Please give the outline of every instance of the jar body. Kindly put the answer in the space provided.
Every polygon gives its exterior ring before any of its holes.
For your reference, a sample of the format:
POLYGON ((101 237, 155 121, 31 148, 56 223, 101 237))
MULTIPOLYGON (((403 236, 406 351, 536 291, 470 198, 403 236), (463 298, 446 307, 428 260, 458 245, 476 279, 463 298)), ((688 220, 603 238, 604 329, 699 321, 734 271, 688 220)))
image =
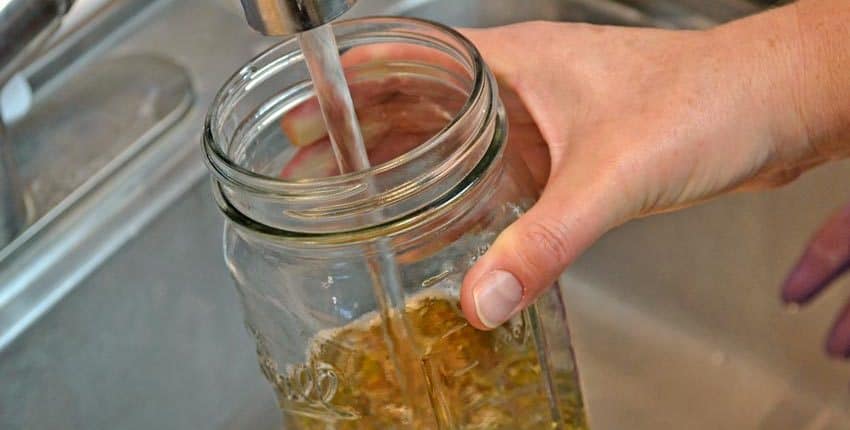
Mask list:
MULTIPOLYGON (((249 330, 256 339, 261 370, 275 388, 280 405, 293 429, 496 429, 587 428, 564 312, 557 288, 552 288, 531 308, 489 333, 472 328, 461 315, 458 302, 459 290, 465 272, 487 249, 499 232, 526 209, 534 197, 492 192, 466 213, 459 213, 438 229, 392 248, 404 298, 404 315, 395 314, 392 307, 382 309, 380 292, 376 292, 369 258, 361 246, 329 250, 295 250, 261 240, 229 222, 225 228, 226 257, 241 294, 249 330)), ((494 186, 502 190, 517 172, 505 169, 494 186)))
MULTIPOLYGON (((240 201, 244 194, 264 194, 215 181, 214 187, 221 206, 229 218, 225 226, 225 257, 240 294, 248 328, 256 340, 260 368, 277 393, 287 429, 586 429, 585 416, 563 307, 558 289, 553 287, 537 303, 494 331, 480 331, 467 324, 457 302, 464 274, 488 248, 498 234, 535 202, 537 192, 517 146, 509 144, 506 120, 492 77, 484 70, 470 87, 483 85, 485 95, 451 123, 469 122, 473 133, 438 143, 446 147, 466 145, 456 158, 436 159, 442 176, 430 182, 421 178, 390 190, 372 202, 372 215, 360 213, 343 228, 339 208, 351 201, 330 205, 328 211, 300 212, 299 226, 314 218, 337 218, 329 232, 317 227, 303 231, 266 228, 265 223, 280 221, 280 213, 297 212, 291 207, 257 214, 268 200, 287 205, 297 198, 262 195, 260 200, 240 201), (480 120, 469 120, 470 112, 481 111, 480 120), (403 202, 403 212, 386 202, 403 202)), ((395 176, 420 174, 421 164, 396 168, 395 176)), ((364 24, 362 32, 374 35, 374 28, 364 24)), ((427 27, 422 33, 430 35, 440 27, 427 27)), ((439 133, 450 135, 450 125, 439 133)), ((479 99, 471 89, 466 96, 479 99)))

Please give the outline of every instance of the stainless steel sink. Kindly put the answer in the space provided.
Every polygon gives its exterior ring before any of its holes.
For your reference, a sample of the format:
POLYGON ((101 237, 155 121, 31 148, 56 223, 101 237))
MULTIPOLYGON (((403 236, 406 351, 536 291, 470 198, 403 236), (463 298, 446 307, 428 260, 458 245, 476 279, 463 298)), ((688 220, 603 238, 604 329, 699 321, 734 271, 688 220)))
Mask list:
MULTIPOLYGON (((0 429, 280 429, 273 395, 257 368, 252 341, 243 329, 237 295, 224 268, 220 246, 221 219, 211 198, 197 148, 201 119, 213 93, 229 73, 270 42, 252 35, 238 15, 235 0, 160 0, 155 8, 137 17, 130 34, 110 40, 91 62, 145 57, 165 58, 185 69, 194 95, 184 116, 113 172, 114 180, 46 227, 39 242, 0 267, 0 429), (94 225, 82 215, 102 200, 123 202, 94 225), (86 232, 67 239, 66 231, 86 232)), ((594 430, 687 429, 827 430, 850 429, 850 364, 829 361, 821 352, 822 337, 848 289, 846 281, 806 309, 783 309, 775 289, 817 222, 849 196, 830 192, 834 184, 850 182, 850 165, 844 163, 817 170, 784 190, 756 195, 734 195, 694 209, 633 222, 606 236, 564 275, 563 284, 594 430)), ((504 0, 361 0, 354 14, 403 13, 471 26, 502 24, 518 19, 583 20, 631 25, 701 27, 759 9, 744 0, 702 1, 504 0)))

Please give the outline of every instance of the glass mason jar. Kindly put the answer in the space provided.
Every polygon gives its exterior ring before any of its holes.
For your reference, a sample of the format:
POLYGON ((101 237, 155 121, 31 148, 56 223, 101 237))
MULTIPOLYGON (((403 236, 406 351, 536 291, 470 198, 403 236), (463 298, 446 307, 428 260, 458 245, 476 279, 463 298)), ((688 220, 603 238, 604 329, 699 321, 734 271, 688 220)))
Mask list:
POLYGON ((457 301, 464 274, 502 231, 536 201, 537 193, 529 171, 520 156, 521 145, 508 145, 507 119, 494 79, 472 44, 452 29, 423 21, 398 18, 372 18, 335 23, 334 29, 373 168, 339 176, 317 106, 307 68, 294 38, 283 41, 246 65, 225 84, 208 114, 203 144, 218 204, 227 217, 224 235, 226 261, 240 293, 248 328, 255 338, 261 371, 275 388, 287 429, 586 429, 586 423, 563 307, 556 287, 539 299, 536 304, 494 331, 479 331, 466 324, 457 301))

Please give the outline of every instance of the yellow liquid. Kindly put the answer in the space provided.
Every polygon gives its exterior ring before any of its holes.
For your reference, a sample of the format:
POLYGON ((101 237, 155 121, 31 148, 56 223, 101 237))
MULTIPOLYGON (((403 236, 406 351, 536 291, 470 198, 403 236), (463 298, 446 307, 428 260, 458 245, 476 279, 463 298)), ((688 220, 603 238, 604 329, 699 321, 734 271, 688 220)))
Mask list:
POLYGON ((500 429, 511 430, 552 429, 587 430, 584 410, 574 371, 556 370, 552 373, 553 386, 558 400, 556 411, 552 407, 527 320, 519 318, 494 331, 486 332, 471 328, 461 315, 458 303, 446 294, 428 294, 412 299, 405 308, 405 320, 416 342, 399 342, 394 355, 389 353, 385 339, 391 333, 376 314, 371 314, 353 323, 334 330, 318 333, 310 347, 306 363, 288 368, 283 375, 277 374, 277 369, 262 368, 274 384, 288 425, 298 430, 359 429, 500 429), (404 391, 399 381, 404 381, 410 388, 404 391), (560 422, 553 421, 560 414, 560 422))

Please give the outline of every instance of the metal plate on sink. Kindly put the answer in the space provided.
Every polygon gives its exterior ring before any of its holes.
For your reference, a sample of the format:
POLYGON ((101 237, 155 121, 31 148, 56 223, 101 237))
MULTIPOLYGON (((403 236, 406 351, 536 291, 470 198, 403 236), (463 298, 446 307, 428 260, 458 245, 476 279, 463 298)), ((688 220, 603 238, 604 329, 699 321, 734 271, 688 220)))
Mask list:
MULTIPOLYGON (((36 253, 46 258, 73 235, 66 234, 59 236, 49 233, 49 228, 75 207, 82 205, 95 189, 107 181, 130 160, 179 120, 192 105, 193 93, 186 69, 164 58, 150 55, 135 55, 96 63, 67 81, 25 119, 8 131, 15 150, 31 223, 23 234, 0 252, 0 270, 8 266, 4 260, 27 248, 40 250, 36 253)), ((0 274, 0 349, 49 307, 58 290, 52 287, 34 288, 19 279, 22 272, 9 269, 0 274)), ((97 218, 97 213, 89 213, 88 217, 97 218)))
POLYGON ((81 27, 58 40, 45 55, 21 72, 34 88, 36 99, 30 117, 15 125, 15 149, 31 192, 30 211, 37 220, 0 253, 0 353, 156 215, 204 175, 198 145, 205 110, 221 82, 241 64, 273 41, 263 41, 245 26, 231 8, 217 2, 173 0, 114 0, 107 2, 90 17, 82 20, 81 27), (227 29, 225 38, 211 29, 227 29))
POLYGON ((97 181, 109 176, 129 158, 149 144, 183 116, 191 105, 193 96, 190 79, 185 69, 168 59, 152 55, 136 55, 127 57, 106 60, 92 65, 71 79, 65 82, 23 120, 8 129, 9 137, 13 143, 21 180, 25 187, 31 220, 39 220, 64 200, 86 192, 97 181))
MULTIPOLYGON (((221 221, 203 178, 204 168, 196 155, 199 128, 211 96, 231 72, 271 41, 253 37, 238 14, 238 0, 172 0, 131 39, 114 50, 121 56, 152 51, 177 60, 190 71, 198 100, 181 121, 141 153, 149 158, 143 165, 120 171, 123 186, 97 196, 123 195, 134 203, 96 226, 97 234, 76 238, 90 245, 106 235, 124 238, 97 252, 84 245, 68 260, 92 265, 80 271, 59 263, 49 275, 30 282, 63 294, 80 284, 10 346, 0 350, 0 429, 281 429, 273 393, 260 375, 251 339, 241 328, 238 297, 224 269, 220 247, 221 221), (158 169, 173 160, 175 165, 165 173, 158 169)), ((775 277, 790 264, 807 234, 831 208, 848 197, 825 191, 848 179, 846 163, 812 173, 785 190, 760 197, 739 195, 691 210, 632 223, 610 234, 592 248, 565 279, 575 338, 595 430, 652 429, 848 430, 846 385, 850 377, 843 363, 829 363, 819 353, 820 337, 846 292, 835 288, 813 308, 788 317, 775 300, 775 277)), ((631 0, 615 1, 531 0, 359 0, 355 14, 414 13, 459 25, 495 25, 510 21, 504 10, 482 11, 486 6, 547 3, 569 9, 528 8, 521 19, 606 19, 593 5, 608 7, 615 3, 665 26, 675 26, 661 14, 672 4, 697 6, 721 14, 724 3, 744 0, 631 0), (466 6, 479 8, 452 17, 452 12, 466 6), (400 5, 416 9, 386 9, 400 5)), ((673 22, 696 23, 712 21, 703 15, 678 13, 673 22)))

